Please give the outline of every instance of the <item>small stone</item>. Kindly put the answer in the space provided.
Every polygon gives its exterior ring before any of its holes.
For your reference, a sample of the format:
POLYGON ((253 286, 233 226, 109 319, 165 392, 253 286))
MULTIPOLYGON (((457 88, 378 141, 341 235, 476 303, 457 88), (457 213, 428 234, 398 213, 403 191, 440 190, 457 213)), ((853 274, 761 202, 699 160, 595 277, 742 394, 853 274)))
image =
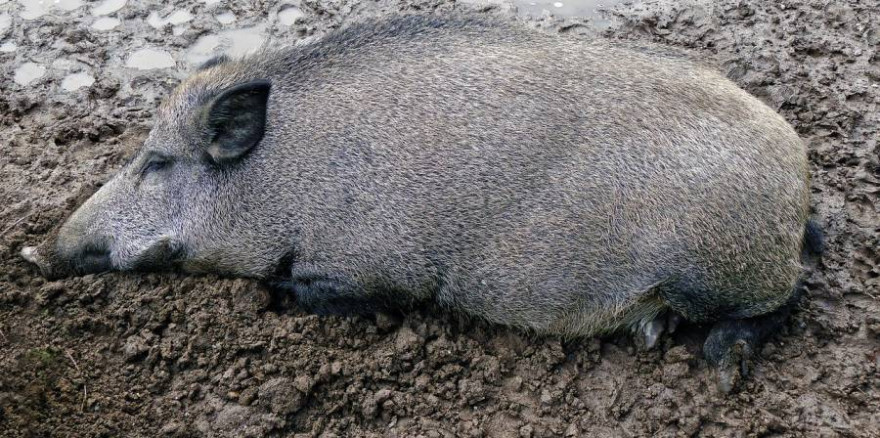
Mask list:
POLYGON ((182 431, 183 427, 181 423, 174 421, 165 424, 160 430, 160 434, 165 435, 177 435, 182 431))
POLYGON ((314 380, 310 376, 302 375, 297 377, 294 381, 294 387, 298 390, 304 394, 310 393, 312 388, 314 385, 314 380))
POLYGON ((149 351, 149 347, 144 340, 144 339, 137 335, 133 335, 127 339, 123 347, 123 358, 128 362, 133 362, 141 358, 149 351))
POLYGON ((252 387, 246 389, 242 391, 238 399, 239 404, 244 405, 242 406, 247 406, 251 405, 257 396, 257 389, 252 387))
POLYGON ((666 362, 671 363, 687 362, 694 358, 692 354, 688 352, 685 346, 677 346, 670 349, 666 352, 665 357, 666 362))
POLYGON ((402 326, 398 331, 395 342, 397 349, 403 351, 415 349, 423 345, 423 339, 410 328, 406 326, 402 326))
POLYGON ((391 397, 392 391, 388 389, 381 389, 375 393, 375 399, 378 403, 382 403, 383 402, 391 397))
POLYGON ((379 330, 383 332, 390 331, 399 325, 400 325, 401 321, 397 318, 391 315, 381 312, 376 314, 376 325, 379 330))
POLYGON ((281 415, 288 415, 296 412, 304 406, 305 402, 305 397, 294 385, 288 378, 278 377, 280 378, 274 378, 262 384, 259 389, 258 396, 261 405, 267 406, 273 413, 281 415))

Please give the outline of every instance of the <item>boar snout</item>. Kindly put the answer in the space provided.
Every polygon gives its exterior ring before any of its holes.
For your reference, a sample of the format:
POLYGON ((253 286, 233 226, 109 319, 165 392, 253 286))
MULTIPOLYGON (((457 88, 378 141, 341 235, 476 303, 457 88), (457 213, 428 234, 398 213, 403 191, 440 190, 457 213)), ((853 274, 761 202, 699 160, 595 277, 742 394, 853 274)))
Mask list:
POLYGON ((112 268, 110 246, 110 238, 102 237, 87 237, 67 234, 63 230, 56 239, 51 239, 39 247, 23 247, 19 254, 26 260, 36 265, 40 270, 43 276, 49 279, 56 279, 75 274, 84 274, 108 271, 112 268))
POLYGON ((31 246, 26 246, 21 249, 20 254, 22 258, 40 268, 44 276, 46 276, 46 271, 47 265, 46 260, 40 253, 37 247, 31 246))
POLYGON ((44 244, 37 247, 31 246, 25 247, 21 249, 20 254, 25 260, 37 266, 43 277, 49 280, 53 280, 65 277, 72 273, 68 266, 60 261, 53 251, 47 251, 47 245, 44 244))

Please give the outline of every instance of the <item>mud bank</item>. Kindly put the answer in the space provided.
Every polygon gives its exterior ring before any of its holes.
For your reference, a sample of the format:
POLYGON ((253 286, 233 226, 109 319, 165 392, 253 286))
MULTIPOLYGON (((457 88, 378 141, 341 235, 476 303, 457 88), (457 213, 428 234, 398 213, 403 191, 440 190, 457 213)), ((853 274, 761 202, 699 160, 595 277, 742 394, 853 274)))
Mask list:
POLYGON ((123 0, 0 1, 0 271, 0 436, 476 436, 499 437, 587 436, 880 436, 880 147, 877 142, 880 123, 880 1, 716 1, 608 2, 614 12, 596 15, 592 2, 455 3, 440 0, 255 2, 217 0, 154 2, 123 0), (272 302, 265 290, 252 282, 204 277, 111 274, 47 282, 16 256, 21 246, 40 242, 75 206, 120 165, 143 137, 158 101, 196 64, 218 51, 243 53, 264 43, 285 44, 323 33, 359 16, 406 11, 446 10, 467 7, 486 13, 514 14, 538 27, 574 38, 598 37, 662 42, 711 64, 786 116, 809 146, 815 215, 825 226, 828 248, 823 264, 806 281, 807 299, 782 332, 766 345, 749 381, 732 395, 721 395, 699 351, 706 328, 685 326, 650 352, 639 351, 627 336, 564 343, 555 338, 536 338, 428 309, 398 319, 320 318, 301 313, 292 304, 272 302))

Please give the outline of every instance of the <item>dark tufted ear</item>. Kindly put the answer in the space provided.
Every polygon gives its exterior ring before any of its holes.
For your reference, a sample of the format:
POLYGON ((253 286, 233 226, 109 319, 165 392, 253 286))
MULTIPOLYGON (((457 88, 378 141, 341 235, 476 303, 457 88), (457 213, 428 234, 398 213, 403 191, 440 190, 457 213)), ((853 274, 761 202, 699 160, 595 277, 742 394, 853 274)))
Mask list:
POLYGON ((271 83, 267 80, 256 80, 233 86, 225 90, 207 104, 205 114, 205 123, 208 139, 207 153, 215 163, 225 163, 234 161, 240 158, 255 146, 262 139, 265 130, 267 105, 271 83))

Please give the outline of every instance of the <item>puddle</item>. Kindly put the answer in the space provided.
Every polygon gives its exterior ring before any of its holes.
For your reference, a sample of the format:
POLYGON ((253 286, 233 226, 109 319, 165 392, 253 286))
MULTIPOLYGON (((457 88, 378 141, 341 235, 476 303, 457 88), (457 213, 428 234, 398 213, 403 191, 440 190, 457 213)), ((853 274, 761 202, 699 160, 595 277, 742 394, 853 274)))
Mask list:
POLYGON ((7 13, 2 13, 0 16, 0 37, 4 36, 6 32, 11 26, 11 16, 7 13))
POLYGON ((601 10, 608 8, 624 3, 625 0, 512 0, 512 4, 516 6, 519 14, 538 17, 544 15, 546 11, 555 16, 563 18, 573 17, 590 19, 595 26, 602 28, 610 26, 610 18, 601 10))
POLYGON ((126 4, 127 0, 104 0, 101 4, 97 6, 92 9, 92 15, 97 16, 106 15, 111 14, 123 8, 126 4))
POLYGON ((565 17, 600 18, 603 15, 600 10, 604 8, 608 8, 624 2, 624 0, 517 0, 513 0, 513 4, 518 7, 520 13, 530 15, 541 15, 545 9, 556 16, 565 17))
POLYGON ((232 57, 241 57, 261 47, 266 40, 265 25, 261 25, 253 27, 223 31, 216 34, 201 36, 189 49, 186 54, 186 61, 192 65, 198 65, 219 54, 226 54, 232 57))
POLYGON ((236 17, 234 13, 230 12, 225 12, 227 13, 222 13, 215 16, 218 22, 219 22, 224 25, 227 25, 232 23, 236 21, 236 17))
POLYGON ((24 9, 19 14, 22 19, 27 20, 32 20, 48 13, 53 12, 58 10, 63 11, 71 11, 83 6, 82 0, 18 0, 18 3, 22 5, 24 9))
POLYGON ((155 28, 159 29, 169 24, 175 26, 191 21, 195 16, 186 10, 176 10, 166 17, 162 19, 157 12, 151 12, 147 19, 148 24, 155 28))
POLYGON ((94 29, 100 31, 107 31, 115 28, 121 24, 121 22, 119 19, 108 17, 101 17, 94 21, 91 26, 94 29))
POLYGON ((134 51, 129 57, 126 62, 126 67, 143 70, 169 68, 176 66, 175 59, 167 52, 162 50, 147 48, 134 51))
POLYGON ((28 85, 44 76, 46 72, 46 68, 44 66, 34 63, 29 62, 23 64, 15 70, 13 81, 16 83, 23 86, 28 85))
POLYGON ((95 82, 95 78, 91 75, 85 72, 81 72, 68 75, 62 81, 61 86, 64 90, 69 91, 74 91, 80 88, 85 87, 91 86, 95 82))
POLYGON ((17 49, 17 45, 13 42, 9 41, 11 42, 6 42, 1 45, 0 46, 0 52, 4 52, 6 53, 13 52, 17 49))
POLYGON ((518 14, 527 16, 540 17, 548 13, 560 18, 587 18, 598 28, 608 27, 611 23, 609 17, 600 10, 604 8, 609 8, 628 1, 632 4, 633 0, 460 0, 465 3, 474 4, 506 4, 516 6, 518 14))
POLYGON ((56 58, 51 64, 50 68, 55 70, 70 71, 82 66, 82 64, 76 61, 70 59, 62 58, 56 58))
POLYGON ((278 12, 278 18, 281 24, 286 25, 290 25, 294 24, 297 20, 304 16, 303 11, 298 8, 294 7, 288 7, 278 12))

